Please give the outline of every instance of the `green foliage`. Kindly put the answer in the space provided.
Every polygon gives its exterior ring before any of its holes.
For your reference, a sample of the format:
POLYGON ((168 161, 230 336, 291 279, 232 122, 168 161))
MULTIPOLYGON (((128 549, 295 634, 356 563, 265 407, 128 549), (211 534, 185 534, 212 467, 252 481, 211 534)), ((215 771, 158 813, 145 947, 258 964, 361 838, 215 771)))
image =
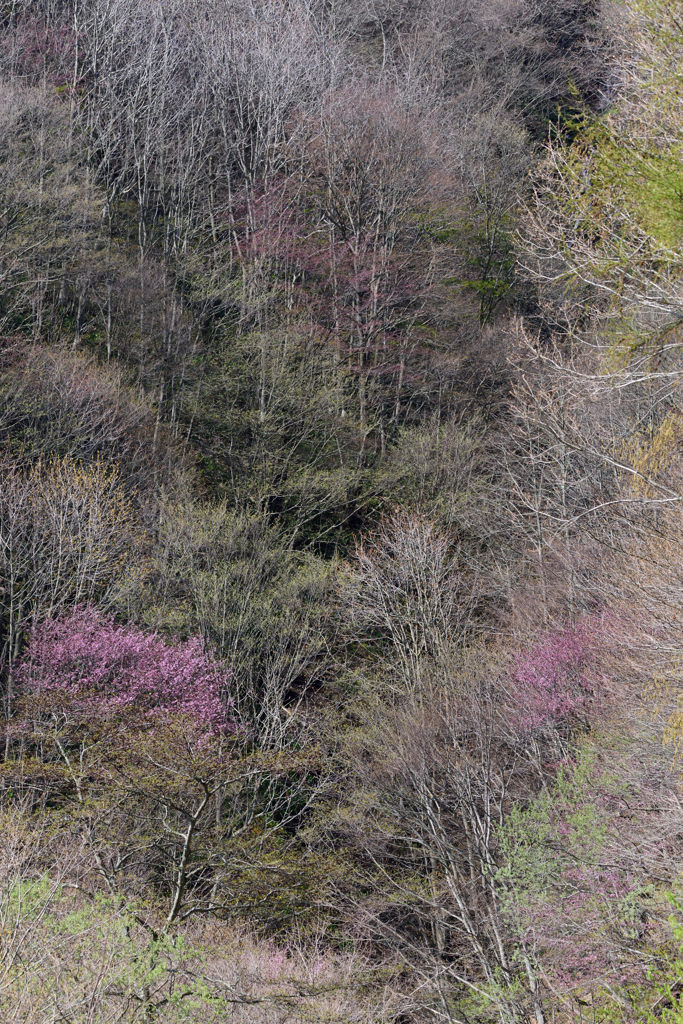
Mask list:
MULTIPOLYGON (((640 809, 648 804, 647 770, 625 782, 623 766, 629 763, 630 751, 622 736, 603 736, 584 746, 574 764, 561 768, 551 788, 543 792, 527 805, 513 807, 499 835, 503 866, 495 873, 503 911, 532 960, 540 964, 553 989, 592 1003, 599 1021, 654 1020, 659 1015, 681 978, 677 947, 681 937, 680 922, 671 917, 666 928, 661 909, 671 897, 664 886, 642 871, 636 873, 631 852, 645 823, 636 816, 620 820, 617 809, 628 801, 640 809)), ((677 915, 681 905, 674 899, 677 915)))
POLYGON ((612 362, 618 354, 627 363, 644 355, 655 360, 676 339, 681 319, 680 284, 683 273, 683 175, 683 122, 680 103, 681 62, 683 58, 683 35, 674 2, 663 0, 654 8, 637 0, 623 5, 621 87, 615 103, 605 112, 582 110, 562 126, 547 147, 547 158, 535 174, 535 200, 527 215, 523 245, 549 299, 565 309, 574 323, 587 314, 606 323, 605 337, 612 337, 612 362))
POLYGON ((681 185, 681 170, 683 159, 683 142, 663 146, 657 138, 635 138, 624 134, 624 127, 608 115, 601 119, 584 113, 574 124, 574 141, 569 151, 565 169, 571 189, 572 203, 580 214, 586 231, 594 231, 598 237, 606 231, 619 232, 627 245, 634 234, 634 228, 652 240, 653 257, 660 250, 674 252, 683 240, 683 189, 681 185))
POLYGON ((619 780, 600 770, 596 751, 587 746, 575 763, 561 768, 553 783, 552 789, 543 791, 526 806, 515 805, 499 835, 504 866, 497 871, 497 878, 505 894, 504 902, 513 917, 535 903, 552 900, 554 890, 568 862, 574 859, 593 864, 609 830, 609 819, 591 796, 597 787, 605 787, 619 793, 619 780))
POLYGON ((668 921, 671 931, 671 938, 665 947, 657 951, 657 965, 651 968, 646 995, 650 1004, 645 1019, 650 1024, 660 1020, 664 1024, 680 1024, 683 1020, 683 990, 681 984, 683 977, 683 900, 678 890, 667 894, 672 910, 668 921))
POLYGON ((7 892, 3 900, 5 912, 11 921, 21 919, 32 920, 38 918, 60 893, 60 888, 56 887, 47 874, 37 878, 23 878, 17 879, 7 892))
POLYGON ((472 275, 460 280, 460 286, 478 296, 479 304, 479 319, 482 326, 491 323, 500 304, 511 295, 514 284, 515 255, 513 249, 513 233, 515 225, 511 215, 504 213, 496 217, 486 216, 484 226, 472 225, 465 243, 469 251, 466 261, 466 273, 472 275))
MULTIPOLYGON (((201 976, 206 954, 181 934, 148 935, 138 924, 139 910, 133 899, 124 907, 118 898, 97 892, 90 899, 69 894, 47 878, 22 882, 20 928, 33 921, 35 927, 24 935, 21 951, 0 985, 0 1007, 7 1011, 31 1008, 36 1014, 49 1013, 49 1006, 56 1002, 75 1024, 113 1019, 108 1015, 114 1010, 118 1020, 133 1021, 161 1020, 168 1024, 184 1021, 222 1021, 233 1003, 201 976)), ((11 906, 16 896, 16 885, 7 902, 11 906)))

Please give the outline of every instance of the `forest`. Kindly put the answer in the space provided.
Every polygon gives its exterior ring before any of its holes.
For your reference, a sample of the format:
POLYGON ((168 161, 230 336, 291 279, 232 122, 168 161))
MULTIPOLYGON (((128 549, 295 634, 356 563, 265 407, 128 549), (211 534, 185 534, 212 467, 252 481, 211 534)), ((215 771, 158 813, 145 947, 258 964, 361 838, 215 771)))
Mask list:
POLYGON ((683 12, 677 0, 0 0, 0 1022, 26 1024, 683 1024, 683 409, 683 12))

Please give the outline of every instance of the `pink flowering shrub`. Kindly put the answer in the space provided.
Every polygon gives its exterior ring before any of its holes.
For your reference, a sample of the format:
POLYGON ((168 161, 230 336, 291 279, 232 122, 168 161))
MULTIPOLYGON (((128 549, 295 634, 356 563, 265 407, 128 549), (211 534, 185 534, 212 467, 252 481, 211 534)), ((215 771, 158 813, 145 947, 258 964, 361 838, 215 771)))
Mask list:
POLYGON ((184 641, 168 642, 157 635, 148 633, 131 624, 119 625, 93 608, 80 608, 62 618, 46 620, 34 629, 19 671, 20 680, 28 691, 37 696, 55 698, 60 709, 81 710, 101 718, 109 718, 128 710, 159 716, 177 715, 187 718, 203 731, 217 732, 235 729, 227 693, 230 674, 206 649, 201 638, 191 637, 184 641))
POLYGON ((518 710, 518 724, 525 731, 536 732, 565 725, 584 717, 600 686, 600 678, 595 669, 597 643, 601 637, 601 627, 592 619, 586 619, 577 624, 551 633, 540 640, 528 651, 518 655, 511 676, 513 694, 518 710))

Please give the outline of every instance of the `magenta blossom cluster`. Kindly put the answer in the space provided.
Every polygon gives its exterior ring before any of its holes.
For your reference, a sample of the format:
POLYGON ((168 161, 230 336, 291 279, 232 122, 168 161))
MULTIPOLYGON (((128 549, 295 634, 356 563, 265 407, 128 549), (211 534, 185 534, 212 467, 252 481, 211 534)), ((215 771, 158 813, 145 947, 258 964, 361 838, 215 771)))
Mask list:
POLYGON ((575 625, 554 632, 541 639, 529 650, 518 655, 511 675, 512 687, 518 711, 519 725, 526 731, 538 731, 547 728, 556 728, 584 716, 597 691, 599 679, 592 667, 601 633, 600 626, 592 619, 586 619, 575 625))
POLYGON ((191 637, 184 641, 168 642, 156 634, 146 632, 131 624, 120 625, 94 608, 79 608, 62 618, 45 620, 34 629, 20 667, 20 677, 25 687, 33 693, 54 695, 64 709, 79 707, 91 714, 107 718, 132 708, 142 714, 184 716, 202 730, 214 732, 235 730, 227 690, 231 675, 207 650, 201 637, 191 637))

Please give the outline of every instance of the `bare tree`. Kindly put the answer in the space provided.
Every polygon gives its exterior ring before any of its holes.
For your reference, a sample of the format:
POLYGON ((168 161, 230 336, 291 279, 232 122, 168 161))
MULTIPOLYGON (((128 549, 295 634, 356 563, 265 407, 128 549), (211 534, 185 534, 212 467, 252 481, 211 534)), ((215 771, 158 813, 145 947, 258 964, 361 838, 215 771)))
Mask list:
POLYGON ((420 515, 397 512, 382 523, 377 532, 359 543, 350 572, 347 591, 355 638, 364 646, 376 648, 380 659, 387 658, 396 671, 398 690, 419 690, 425 674, 446 663, 472 631, 478 596, 476 579, 467 571, 449 537, 420 515))

